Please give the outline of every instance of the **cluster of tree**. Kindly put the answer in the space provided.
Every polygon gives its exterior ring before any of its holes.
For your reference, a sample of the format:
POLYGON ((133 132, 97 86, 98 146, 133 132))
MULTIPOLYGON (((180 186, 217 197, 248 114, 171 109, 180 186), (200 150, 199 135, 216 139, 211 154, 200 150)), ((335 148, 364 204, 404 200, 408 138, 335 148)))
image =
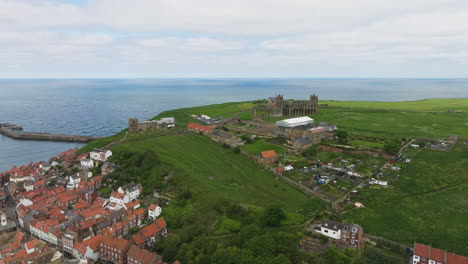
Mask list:
POLYGON ((343 130, 339 129, 336 131, 336 135, 338 138, 338 143, 343 144, 348 144, 348 138, 349 136, 347 132, 343 130))
POLYGON ((397 139, 394 139, 384 145, 384 149, 387 153, 392 154, 392 155, 397 154, 401 147, 401 141, 397 139))
POLYGON ((318 154, 319 150, 317 145, 314 145, 307 148, 302 152, 302 156, 309 159, 312 159, 318 154))
POLYGON ((140 183, 144 186, 143 191, 143 195, 148 195, 155 189, 160 189, 164 183, 164 178, 169 172, 173 170, 173 166, 169 164, 161 162, 155 153, 149 150, 142 152, 113 151, 115 152, 111 159, 118 165, 118 171, 108 176, 113 180, 112 189, 115 189, 124 184, 133 182, 136 183, 140 183))

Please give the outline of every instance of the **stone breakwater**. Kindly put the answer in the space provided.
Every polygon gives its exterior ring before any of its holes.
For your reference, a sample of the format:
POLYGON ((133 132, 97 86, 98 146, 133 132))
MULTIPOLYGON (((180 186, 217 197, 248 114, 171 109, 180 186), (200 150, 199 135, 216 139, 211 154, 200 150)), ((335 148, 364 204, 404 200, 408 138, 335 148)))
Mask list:
MULTIPOLYGON (((89 142, 93 140, 100 139, 100 137, 86 136, 71 135, 59 134, 54 134, 35 132, 30 132, 18 131, 23 128, 19 126, 7 124, 11 126, 6 126, 0 125, 0 134, 10 137, 14 139, 25 140, 40 140, 53 141, 76 142, 85 142, 83 143, 89 142)), ((6 123, 0 123, 1 125, 6 123)))

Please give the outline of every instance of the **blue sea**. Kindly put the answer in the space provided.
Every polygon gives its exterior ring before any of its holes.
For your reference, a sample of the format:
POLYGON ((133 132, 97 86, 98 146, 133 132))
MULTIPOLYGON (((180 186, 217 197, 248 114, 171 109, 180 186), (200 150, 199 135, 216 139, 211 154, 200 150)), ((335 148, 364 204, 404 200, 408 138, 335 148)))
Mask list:
MULTIPOLYGON (((27 131, 100 136, 109 136, 125 128, 129 117, 137 117, 141 119, 149 119, 162 111, 177 108, 225 102, 262 99, 281 93, 288 99, 303 99, 314 93, 321 99, 346 100, 394 101, 417 100, 428 98, 468 98, 468 79, 100 79, 96 80, 92 79, 2 79, 0 83, 0 122, 7 122, 21 125, 27 131)), ((24 141, 16 140, 0 135, 0 172, 8 169, 15 165, 20 165, 33 161, 47 160, 59 152, 81 146, 83 144, 72 143, 37 141, 24 141)))

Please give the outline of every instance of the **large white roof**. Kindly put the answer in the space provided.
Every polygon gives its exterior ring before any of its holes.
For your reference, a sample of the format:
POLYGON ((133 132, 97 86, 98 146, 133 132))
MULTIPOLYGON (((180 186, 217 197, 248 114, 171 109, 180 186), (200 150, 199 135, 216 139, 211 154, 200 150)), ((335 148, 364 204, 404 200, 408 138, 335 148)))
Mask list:
POLYGON ((276 124, 277 126, 286 127, 293 127, 305 125, 312 124, 314 120, 311 118, 307 116, 302 116, 304 117, 300 117, 282 120, 281 121, 277 121, 276 124))

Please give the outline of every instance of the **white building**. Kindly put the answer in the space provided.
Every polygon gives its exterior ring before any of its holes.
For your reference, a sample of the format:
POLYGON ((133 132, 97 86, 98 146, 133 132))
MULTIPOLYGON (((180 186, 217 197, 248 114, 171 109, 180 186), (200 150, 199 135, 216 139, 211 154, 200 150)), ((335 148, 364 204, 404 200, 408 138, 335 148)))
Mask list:
POLYGON ((326 222, 324 222, 316 225, 314 230, 318 233, 322 234, 328 237, 338 240, 341 238, 341 231, 339 226, 338 225, 338 224, 326 222))
POLYGON ((30 191, 34 190, 34 186, 33 182, 29 181, 28 181, 23 184, 25 185, 23 185, 26 191, 30 191))
POLYGON ((84 159, 80 161, 80 165, 84 168, 93 168, 94 166, 94 161, 91 159, 84 159))
POLYGON ((159 217, 162 212, 162 208, 157 205, 153 204, 152 203, 148 209, 148 216, 151 220, 155 221, 154 220, 159 217))
POLYGON ((129 201, 135 200, 136 199, 141 195, 142 191, 143 188, 141 184, 130 184, 123 187, 119 187, 118 192, 126 195, 127 196, 128 196, 129 201))
POLYGON ((168 128, 176 127, 175 126, 175 119, 172 117, 168 117, 166 118, 161 118, 160 121, 163 121, 161 122, 166 123, 168 128))
POLYGON ((277 121, 276 124, 277 127, 292 128, 302 126, 310 126, 313 124, 314 120, 311 118, 307 116, 302 116, 304 117, 299 117, 281 120, 282 121, 277 121))
POLYGON ((78 188, 78 183, 81 182, 80 176, 79 178, 78 175, 72 175, 70 176, 69 177, 69 183, 67 184, 67 188, 70 189, 78 188))
POLYGON ((412 148, 419 149, 420 147, 420 146, 416 144, 412 144, 410 145, 412 148))
POLYGON ((373 178, 369 181, 369 184, 374 185, 374 184, 384 186, 388 186, 388 182, 386 181, 377 180, 373 178))
POLYGON ((107 161, 108 158, 112 156, 112 151, 110 150, 105 151, 103 150, 94 150, 90 152, 90 159, 98 161, 107 161))

